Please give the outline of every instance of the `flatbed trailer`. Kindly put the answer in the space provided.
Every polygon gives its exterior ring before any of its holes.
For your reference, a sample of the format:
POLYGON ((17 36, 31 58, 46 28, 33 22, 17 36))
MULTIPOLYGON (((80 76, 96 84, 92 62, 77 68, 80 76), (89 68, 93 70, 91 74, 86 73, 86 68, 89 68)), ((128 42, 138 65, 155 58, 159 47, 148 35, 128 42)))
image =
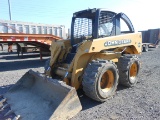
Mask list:
POLYGON ((159 44, 160 40, 160 29, 159 28, 157 29, 150 29, 142 31, 138 31, 142 33, 142 51, 144 52, 148 52, 149 48, 157 48, 159 44))
POLYGON ((17 52, 19 57, 20 52, 23 56, 23 53, 28 51, 29 49, 38 50, 40 53, 40 57, 42 60, 42 54, 48 52, 46 53, 50 53, 50 50, 49 49, 52 42, 53 41, 59 40, 62 38, 53 35, 47 34, 31 34, 15 33, 0 33, 0 44, 2 43, 6 43, 12 45, 12 44, 16 44, 17 46, 17 52))

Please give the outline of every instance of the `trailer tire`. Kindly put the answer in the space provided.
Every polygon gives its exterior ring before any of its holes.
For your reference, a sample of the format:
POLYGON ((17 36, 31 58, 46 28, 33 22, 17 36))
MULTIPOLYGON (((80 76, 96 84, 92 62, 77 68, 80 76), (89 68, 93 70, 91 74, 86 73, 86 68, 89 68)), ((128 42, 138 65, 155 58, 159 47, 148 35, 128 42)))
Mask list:
POLYGON ((128 87, 132 87, 135 86, 138 80, 137 77, 139 72, 140 66, 140 62, 137 56, 132 56, 132 55, 130 56, 123 56, 119 58, 117 65, 119 72, 119 83, 123 85, 128 87))
POLYGON ((148 52, 149 48, 149 46, 148 45, 144 45, 143 48, 143 52, 148 52))
POLYGON ((97 101, 103 102, 107 100, 110 97, 114 95, 117 88, 119 75, 118 74, 118 70, 116 64, 111 61, 105 60, 100 60, 96 61, 94 59, 91 63, 90 62, 84 72, 82 84, 83 86, 83 90, 87 96, 97 101))

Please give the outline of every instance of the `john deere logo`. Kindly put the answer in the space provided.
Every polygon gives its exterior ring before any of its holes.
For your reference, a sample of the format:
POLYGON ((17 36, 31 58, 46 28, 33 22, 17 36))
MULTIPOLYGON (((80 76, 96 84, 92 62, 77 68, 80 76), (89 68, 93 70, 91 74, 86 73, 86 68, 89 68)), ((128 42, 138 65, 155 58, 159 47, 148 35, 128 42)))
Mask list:
POLYGON ((110 41, 106 41, 104 44, 105 47, 110 46, 120 45, 123 44, 127 44, 131 43, 131 40, 129 39, 124 39, 122 40, 118 40, 110 41))

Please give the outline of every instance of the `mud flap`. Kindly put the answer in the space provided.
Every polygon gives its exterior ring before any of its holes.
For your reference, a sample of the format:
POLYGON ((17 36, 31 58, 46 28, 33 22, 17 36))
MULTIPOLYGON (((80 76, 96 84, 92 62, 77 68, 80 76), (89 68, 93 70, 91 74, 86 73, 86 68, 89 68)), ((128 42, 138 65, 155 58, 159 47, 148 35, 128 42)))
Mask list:
POLYGON ((82 108, 81 104, 77 95, 75 88, 69 86, 64 83, 64 82, 45 77, 45 76, 37 72, 30 70, 3 96, 7 99, 7 103, 9 104, 12 111, 23 120, 65 120, 71 118, 77 114, 82 108))

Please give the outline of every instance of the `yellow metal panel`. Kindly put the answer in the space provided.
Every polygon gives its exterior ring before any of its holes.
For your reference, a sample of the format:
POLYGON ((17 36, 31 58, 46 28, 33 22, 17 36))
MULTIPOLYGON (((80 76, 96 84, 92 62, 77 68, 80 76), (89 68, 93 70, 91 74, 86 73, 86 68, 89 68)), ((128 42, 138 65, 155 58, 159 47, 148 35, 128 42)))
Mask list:
POLYGON ((133 50, 135 50, 134 52, 135 54, 139 54, 141 51, 142 42, 141 33, 129 33, 131 34, 126 34, 115 36, 102 38, 96 39, 92 41, 86 41, 84 45, 83 43, 83 50, 84 48, 86 53, 95 52, 100 52, 101 50, 105 50, 115 48, 128 46, 132 46, 136 49, 133 50), (115 41, 115 44, 118 40, 119 44, 116 45, 116 44, 105 46, 106 42, 110 42, 109 43, 113 42, 114 43, 115 41), (126 41, 130 41, 130 43, 125 43, 126 41), (120 44, 120 42, 124 42, 124 44, 120 44))

